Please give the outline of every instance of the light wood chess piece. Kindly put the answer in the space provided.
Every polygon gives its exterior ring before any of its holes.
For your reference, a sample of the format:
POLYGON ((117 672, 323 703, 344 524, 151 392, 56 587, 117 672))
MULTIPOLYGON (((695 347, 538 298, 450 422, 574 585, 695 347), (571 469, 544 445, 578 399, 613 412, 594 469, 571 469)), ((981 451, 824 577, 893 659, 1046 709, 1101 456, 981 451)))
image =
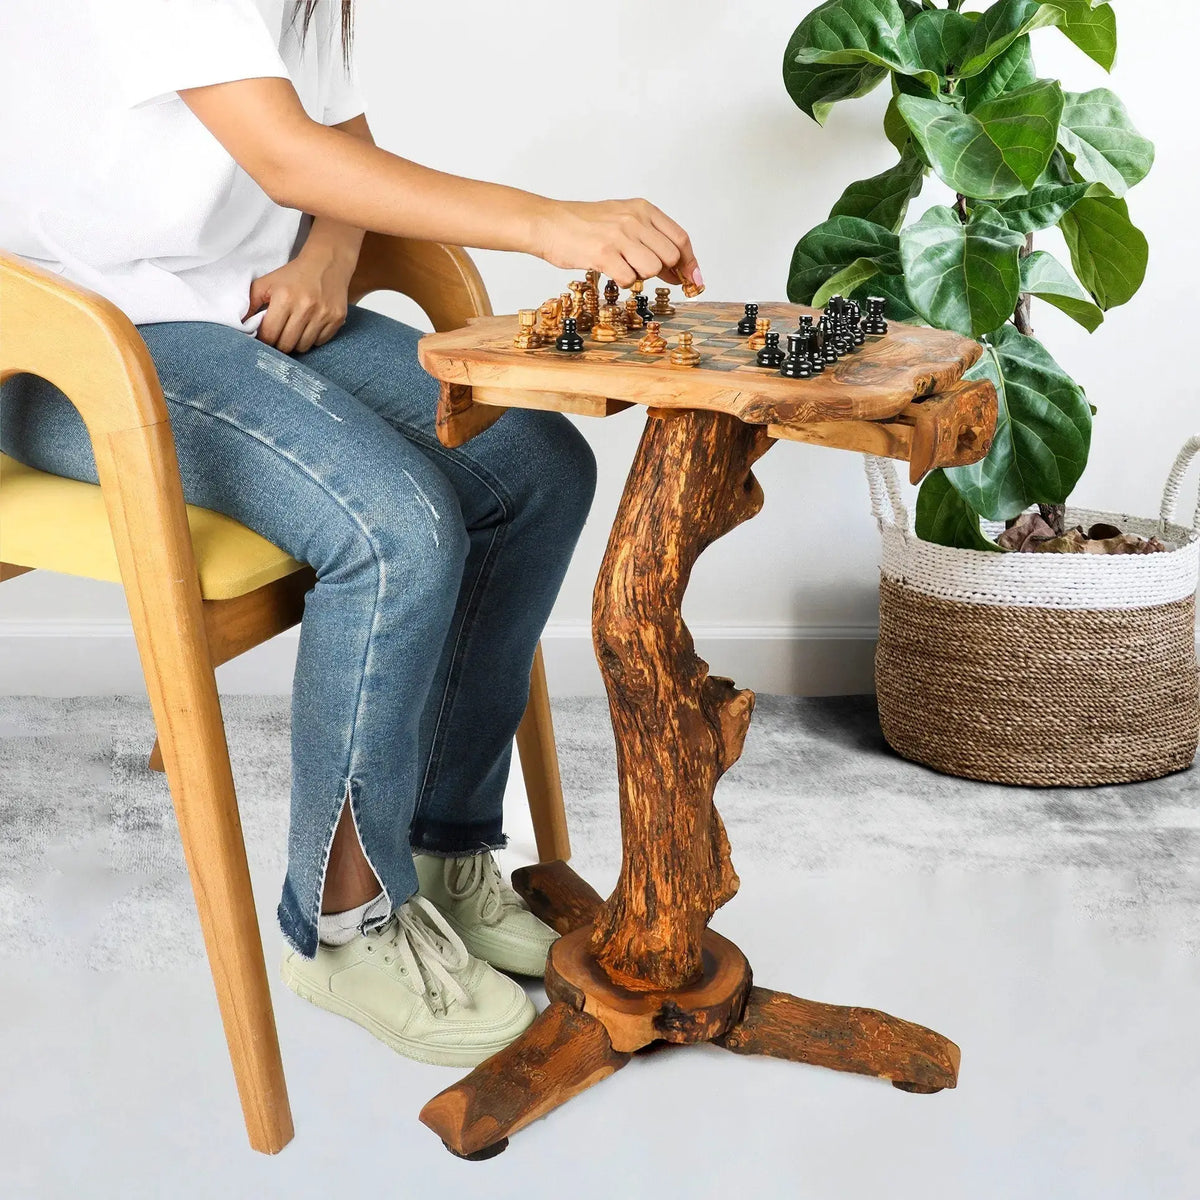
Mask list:
POLYGON ((651 308, 656 317, 667 318, 676 316, 676 310, 671 303, 671 293, 669 287, 657 287, 655 291, 655 300, 651 308))
POLYGON ((513 343, 515 349, 522 350, 534 350, 544 345, 541 336, 537 330, 538 310, 520 310, 518 317, 519 331, 513 343))
POLYGON ((645 325, 645 334, 638 345, 639 353, 647 355, 659 355, 665 352, 667 348, 667 342, 661 335, 661 323, 652 320, 645 325))
POLYGON ((538 332, 544 343, 551 343, 560 335, 562 322, 562 302, 561 297, 555 297, 544 302, 538 309, 539 323, 538 332))
POLYGON ((585 275, 584 308, 583 320, 587 321, 590 328, 595 326, 599 321, 600 295, 599 285, 601 276, 600 271, 588 270, 585 275))
POLYGON ((771 330, 771 319, 759 317, 756 322, 755 332, 748 338, 747 347, 751 352, 756 353, 766 347, 766 334, 771 330))
POLYGON ((644 329, 644 321, 638 309, 638 303, 636 297, 630 296, 626 301, 623 315, 627 334, 640 337, 644 329))
POLYGON ((619 311, 615 305, 606 304, 600 309, 598 322, 592 331, 592 340, 598 343, 611 343, 619 340, 620 334, 615 323, 619 311))
POLYGON ((590 318, 587 311, 587 283, 580 281, 572 281, 569 286, 572 294, 572 303, 569 315, 576 320, 579 332, 585 334, 590 331, 594 323, 590 318))
POLYGON ((681 284, 682 289, 684 296, 688 299, 695 299, 704 292, 705 288, 704 284, 698 284, 687 278, 683 278, 681 284))
POLYGON ((686 331, 679 334, 677 347, 671 354, 670 361, 673 366, 686 367, 696 367, 701 360, 701 354, 693 347, 693 336, 691 332, 686 331))

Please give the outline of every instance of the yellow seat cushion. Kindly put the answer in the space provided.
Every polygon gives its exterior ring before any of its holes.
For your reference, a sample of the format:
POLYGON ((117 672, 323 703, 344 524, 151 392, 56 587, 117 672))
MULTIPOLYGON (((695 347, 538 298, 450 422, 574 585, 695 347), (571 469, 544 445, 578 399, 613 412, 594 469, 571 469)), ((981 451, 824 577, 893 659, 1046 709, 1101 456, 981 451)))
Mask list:
MULTIPOLYGON (((0 453, 0 562, 114 582, 122 581, 100 486, 38 471, 0 453)), ((203 599, 220 600, 238 597, 301 569, 303 565, 253 531, 228 516, 190 504, 186 507, 203 599)))

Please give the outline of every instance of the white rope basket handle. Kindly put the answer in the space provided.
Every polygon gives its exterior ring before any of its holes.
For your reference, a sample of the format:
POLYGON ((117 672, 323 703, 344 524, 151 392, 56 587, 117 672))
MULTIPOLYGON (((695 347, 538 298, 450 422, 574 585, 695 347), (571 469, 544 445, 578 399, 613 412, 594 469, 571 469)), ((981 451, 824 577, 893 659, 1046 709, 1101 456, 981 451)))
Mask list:
MULTIPOLYGON (((1180 452, 1171 470, 1164 490, 1159 527, 1160 536, 1165 530, 1165 526, 1175 521, 1178 499, 1184 478, 1194 458, 1200 455, 1200 435, 1195 435, 1188 440, 1180 452)), ((1200 535, 1200 496, 1192 527, 1200 535)))
POLYGON ((884 510, 885 500, 889 503, 895 525, 906 534, 909 529, 909 514, 900 489, 898 477, 892 460, 870 455, 864 455, 864 464, 870 492, 872 513, 877 523, 882 525, 885 515, 884 510))

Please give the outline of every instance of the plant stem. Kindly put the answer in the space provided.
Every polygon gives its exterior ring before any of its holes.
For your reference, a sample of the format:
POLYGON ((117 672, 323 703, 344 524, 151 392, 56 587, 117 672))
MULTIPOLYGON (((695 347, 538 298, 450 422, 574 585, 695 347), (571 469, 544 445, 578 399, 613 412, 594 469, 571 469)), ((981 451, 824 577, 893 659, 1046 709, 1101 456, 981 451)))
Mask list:
POLYGON ((960 220, 963 224, 967 223, 969 218, 966 207, 966 197, 959 192, 956 196, 955 208, 960 220))
MULTIPOLYGON (((1021 293, 1014 314, 1013 320, 1019 332, 1025 335, 1032 335, 1034 331, 1031 322, 1031 308, 1032 298, 1029 293, 1021 293)), ((1029 232, 1026 236, 1025 244, 1020 253, 1020 258, 1027 258, 1033 252, 1033 234, 1029 232)))

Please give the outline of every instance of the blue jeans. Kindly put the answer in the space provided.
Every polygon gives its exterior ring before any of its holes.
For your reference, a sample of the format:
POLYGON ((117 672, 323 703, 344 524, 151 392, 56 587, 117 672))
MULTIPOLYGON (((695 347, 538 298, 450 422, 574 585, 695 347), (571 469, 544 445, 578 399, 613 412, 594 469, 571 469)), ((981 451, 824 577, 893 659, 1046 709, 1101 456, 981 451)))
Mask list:
MULTIPOLYGON (((139 326, 163 384, 187 502, 228 514, 315 569, 318 580, 306 597, 292 697, 292 778, 288 868, 278 915, 285 937, 302 955, 313 956, 325 872, 336 822, 348 802, 366 857, 395 907, 418 888, 411 849, 449 856, 503 846, 502 803, 514 734, 526 705, 532 657, 592 502, 596 463, 584 439, 562 415, 516 410, 461 449, 445 449, 433 433, 437 388, 416 362, 417 331, 371 311, 352 307, 345 326, 332 342, 290 357, 230 327, 193 321, 139 326)), ((31 467, 87 481, 97 480, 89 438, 76 410, 60 392, 38 377, 17 376, 0 391, 0 449, 31 467)))

